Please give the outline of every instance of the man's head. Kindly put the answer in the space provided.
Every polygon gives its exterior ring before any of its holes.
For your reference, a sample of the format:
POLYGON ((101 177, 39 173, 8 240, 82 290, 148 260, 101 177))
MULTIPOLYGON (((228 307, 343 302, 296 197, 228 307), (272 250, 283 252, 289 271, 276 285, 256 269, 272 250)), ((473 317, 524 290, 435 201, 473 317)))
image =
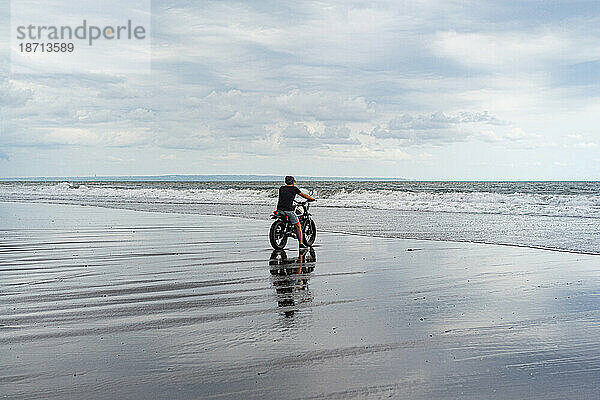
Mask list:
POLYGON ((293 176, 287 176, 286 175, 285 180, 286 185, 293 185, 295 182, 295 180, 293 176))

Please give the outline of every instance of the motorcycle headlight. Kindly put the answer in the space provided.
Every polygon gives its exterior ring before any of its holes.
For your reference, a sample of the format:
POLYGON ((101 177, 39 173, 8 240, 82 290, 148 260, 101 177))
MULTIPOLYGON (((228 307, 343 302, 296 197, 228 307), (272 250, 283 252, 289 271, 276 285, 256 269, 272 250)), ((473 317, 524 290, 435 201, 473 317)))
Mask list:
POLYGON ((298 216, 303 214, 304 212, 304 208, 302 206, 298 205, 295 210, 295 212, 298 216))

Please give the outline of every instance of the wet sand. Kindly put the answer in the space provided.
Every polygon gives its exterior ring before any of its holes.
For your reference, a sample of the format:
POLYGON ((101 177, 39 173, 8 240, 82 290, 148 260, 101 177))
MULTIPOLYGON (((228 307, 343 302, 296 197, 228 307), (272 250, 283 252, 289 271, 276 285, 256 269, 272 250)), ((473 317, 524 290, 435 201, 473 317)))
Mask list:
POLYGON ((291 240, 285 254, 272 252, 266 237, 269 222, 227 217, 155 213, 60 205, 0 203, 0 395, 5 398, 48 399, 80 398, 187 399, 235 398, 246 399, 353 398, 472 399, 595 399, 600 391, 600 256, 491 245, 376 238, 320 232, 313 251, 299 254, 291 240))

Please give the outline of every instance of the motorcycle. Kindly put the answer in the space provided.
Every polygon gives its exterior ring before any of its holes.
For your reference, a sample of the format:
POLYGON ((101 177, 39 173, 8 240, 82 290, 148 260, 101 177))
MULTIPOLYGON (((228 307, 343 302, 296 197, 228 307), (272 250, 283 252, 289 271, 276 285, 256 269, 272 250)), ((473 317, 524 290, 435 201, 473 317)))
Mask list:
POLYGON ((316 258, 316 254, 315 249, 312 247, 300 253, 298 257, 288 257, 285 250, 273 250, 269 260, 270 273, 275 276, 282 276, 298 274, 307 274, 313 272, 315 268, 316 258))
POLYGON ((273 276, 272 282, 275 289, 278 306, 283 308, 283 314, 287 317, 292 317, 296 311, 299 311, 299 303, 312 303, 313 297, 309 285, 310 273, 314 271, 316 260, 316 254, 314 248, 309 249, 304 251, 300 251, 299 256, 288 258, 285 250, 274 250, 271 255, 269 262, 270 272, 273 276))
MULTIPOLYGON (((275 220, 270 227, 269 235, 270 243, 275 250, 282 250, 285 246, 289 237, 297 239, 296 227, 290 222, 288 216, 284 213, 275 210, 270 218, 275 220)), ((310 201, 300 202, 294 201, 295 206, 294 211, 300 222, 304 239, 304 244, 310 247, 314 242, 316 238, 316 226, 309 211, 310 205, 310 201)))

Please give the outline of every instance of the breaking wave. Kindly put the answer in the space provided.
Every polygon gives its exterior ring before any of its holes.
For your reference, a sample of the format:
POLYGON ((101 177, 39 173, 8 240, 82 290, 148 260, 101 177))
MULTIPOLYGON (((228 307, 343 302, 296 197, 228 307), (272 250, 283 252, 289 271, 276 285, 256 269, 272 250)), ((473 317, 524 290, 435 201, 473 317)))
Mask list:
MULTIPOLYGON (((329 186, 321 184, 315 187, 302 188, 319 199, 318 207, 352 208, 360 208, 377 210, 516 215, 530 215, 587 218, 600 218, 600 193, 592 191, 581 193, 525 193, 517 191, 476 191, 404 190, 398 189, 361 187, 348 189, 341 183, 333 183, 329 186)), ((227 186, 222 183, 195 185, 191 183, 181 184, 167 184, 147 183, 132 185, 102 183, 82 184, 67 182, 59 183, 5 183, 0 185, 0 200, 57 201, 71 203, 87 202, 100 203, 104 202, 145 203, 260 205, 268 206, 276 203, 277 187, 270 188, 264 184, 243 188, 241 184, 227 186)))

